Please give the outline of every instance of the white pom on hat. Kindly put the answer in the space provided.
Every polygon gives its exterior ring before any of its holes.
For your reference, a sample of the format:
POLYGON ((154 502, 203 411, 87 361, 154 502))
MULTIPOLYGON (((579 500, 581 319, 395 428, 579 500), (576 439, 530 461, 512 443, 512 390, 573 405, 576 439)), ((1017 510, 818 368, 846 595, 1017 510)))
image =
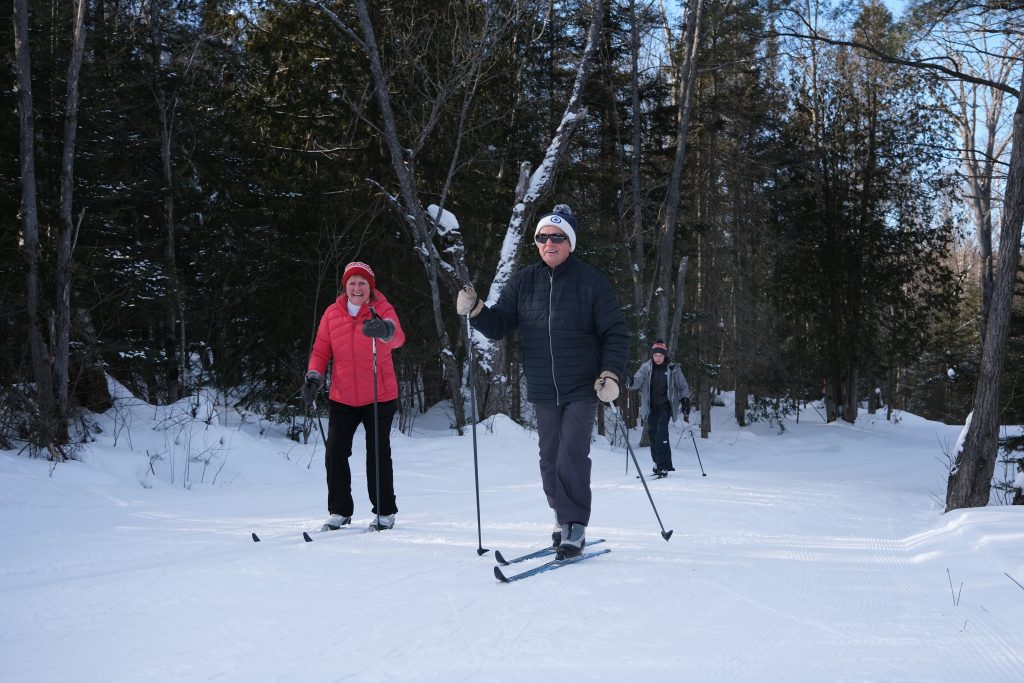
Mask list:
POLYGON ((575 251, 576 241, 576 221, 568 204, 559 204, 554 207, 552 211, 542 216, 537 225, 535 231, 535 236, 543 227, 548 226, 554 227, 565 233, 569 239, 570 247, 570 252, 575 251))

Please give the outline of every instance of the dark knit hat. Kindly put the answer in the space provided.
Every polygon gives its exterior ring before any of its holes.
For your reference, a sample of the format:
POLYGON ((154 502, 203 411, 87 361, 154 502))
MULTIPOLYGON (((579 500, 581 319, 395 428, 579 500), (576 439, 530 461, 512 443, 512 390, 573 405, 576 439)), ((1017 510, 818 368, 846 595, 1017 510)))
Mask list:
POLYGON ((667 347, 664 342, 656 341, 651 348, 651 356, 653 357, 654 354, 659 353, 663 354, 668 361, 669 355, 667 347))
POLYGON ((345 268, 343 273, 342 286, 345 287, 349 279, 355 275, 359 275, 367 280, 371 289, 375 290, 375 277, 373 271, 370 266, 362 262, 350 262, 345 268))
POLYGON ((544 227, 549 226, 557 228, 563 232, 568 236, 570 245, 570 251, 574 251, 576 244, 576 220, 569 205, 565 204, 559 204, 554 207, 552 211, 542 216, 538 222, 535 231, 535 236, 544 227))

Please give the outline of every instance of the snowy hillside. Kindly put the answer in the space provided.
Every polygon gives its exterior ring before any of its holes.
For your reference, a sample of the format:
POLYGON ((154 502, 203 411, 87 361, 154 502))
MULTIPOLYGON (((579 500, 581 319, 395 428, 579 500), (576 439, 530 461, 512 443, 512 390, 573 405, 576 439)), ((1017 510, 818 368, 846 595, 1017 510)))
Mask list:
MULTIPOLYGON (((958 429, 903 414, 897 423, 864 414, 856 425, 824 424, 812 410, 780 434, 765 426, 735 428, 729 407, 715 409, 711 439, 697 440, 704 478, 689 435, 671 426, 676 473, 648 484, 662 522, 674 532, 668 543, 623 448, 595 435, 593 458, 594 513, 587 537, 603 537, 612 553, 506 586, 494 580, 494 549, 512 557, 546 542, 552 521, 539 486, 535 435, 500 416, 477 426, 484 547, 492 551, 478 557, 472 439, 453 435, 442 408, 415 421, 413 438, 393 433, 399 513, 395 530, 377 534, 346 530, 303 542, 301 531, 317 528, 327 512, 320 432, 308 447, 283 438, 276 426, 249 421, 212 403, 158 409, 122 396, 114 410, 95 418, 104 431, 80 452, 81 461, 56 464, 0 451, 0 681, 625 681, 1018 681, 1024 666, 1018 631, 1024 620, 1024 540, 1024 507, 1000 507, 941 514, 946 472, 942 455, 956 440, 958 429)), ((357 526, 370 522, 359 432, 352 462, 357 526)), ((634 449, 645 473, 651 467, 647 449, 634 449)))

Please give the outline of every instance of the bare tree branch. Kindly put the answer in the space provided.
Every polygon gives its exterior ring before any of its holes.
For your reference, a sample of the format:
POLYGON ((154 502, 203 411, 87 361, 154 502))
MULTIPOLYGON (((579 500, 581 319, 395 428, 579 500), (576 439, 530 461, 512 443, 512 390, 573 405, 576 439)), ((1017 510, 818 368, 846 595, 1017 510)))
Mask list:
MULTIPOLYGON (((785 31, 772 31, 765 35, 772 37, 784 37, 821 42, 829 45, 850 47, 864 51, 872 58, 878 61, 915 68, 933 71, 943 74, 955 79, 984 86, 1007 93, 1015 97, 1021 96, 1019 90, 1005 83, 972 75, 955 68, 948 67, 923 59, 908 59, 896 56, 870 45, 859 41, 844 40, 827 37, 815 32, 804 34, 785 31)), ((949 57, 940 57, 945 60, 949 57)))

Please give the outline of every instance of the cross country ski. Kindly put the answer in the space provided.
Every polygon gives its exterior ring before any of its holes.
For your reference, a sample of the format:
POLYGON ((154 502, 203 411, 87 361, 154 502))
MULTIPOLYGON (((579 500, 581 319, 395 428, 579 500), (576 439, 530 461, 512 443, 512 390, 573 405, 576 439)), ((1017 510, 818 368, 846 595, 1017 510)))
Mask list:
POLYGON ((508 583, 524 579, 545 572, 557 569, 593 558, 611 552, 608 548, 591 552, 585 552, 580 555, 562 560, 552 560, 538 566, 517 574, 507 576, 501 571, 501 567, 497 566, 494 567, 494 574, 497 579, 503 583, 508 583))
MULTIPOLYGON (((507 559, 502 555, 500 551, 495 551, 495 558, 498 563, 505 566, 518 563, 529 560, 554 554, 557 550, 557 546, 549 546, 511 559, 507 559)), ((606 540, 602 538, 587 542, 587 547, 602 543, 606 540)))

